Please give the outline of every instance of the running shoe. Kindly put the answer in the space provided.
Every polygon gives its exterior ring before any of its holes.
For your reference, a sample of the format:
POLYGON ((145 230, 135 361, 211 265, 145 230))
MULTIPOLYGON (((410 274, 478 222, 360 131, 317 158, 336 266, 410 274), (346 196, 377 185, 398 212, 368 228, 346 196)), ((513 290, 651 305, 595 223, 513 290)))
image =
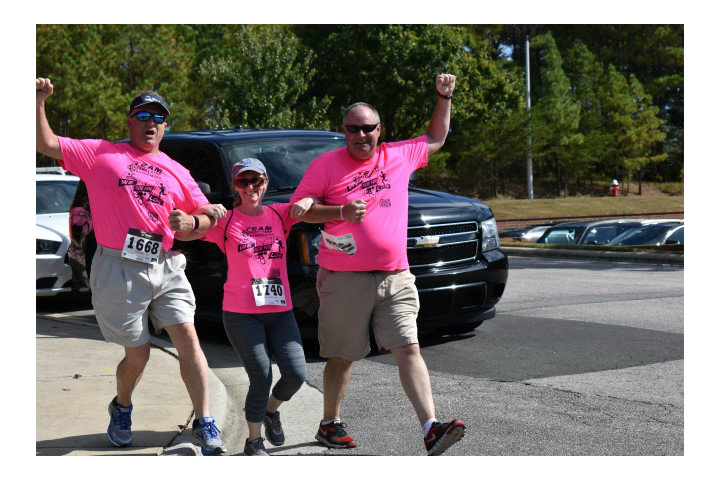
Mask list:
POLYGON ((441 455, 451 446, 461 439, 464 435, 466 427, 462 420, 457 419, 447 423, 434 422, 424 440, 428 455, 432 456, 441 455))
POLYGON ((331 423, 326 425, 320 424, 319 430, 315 437, 317 441, 330 448, 355 448, 357 445, 353 437, 349 436, 345 430, 347 426, 344 422, 334 421, 331 423))
POLYGON ((132 405, 126 407, 118 404, 115 397, 110 403, 108 407, 108 412, 110 416, 110 422, 107 431, 107 437, 112 444, 118 447, 127 447, 132 444, 131 419, 132 405))
POLYGON ((218 455, 227 453, 227 449, 220 437, 220 431, 216 426, 213 417, 202 417, 202 418, 194 420, 192 426, 192 434, 200 443, 201 453, 204 455, 218 455))
POLYGON ((267 439, 273 446, 279 446, 283 445, 285 441, 285 437, 280 419, 280 414, 278 410, 274 414, 265 416, 263 422, 267 439))
POLYGON ((260 437, 252 441, 250 439, 246 439, 244 450, 244 454, 248 456, 270 456, 266 451, 263 441, 263 437, 260 437))

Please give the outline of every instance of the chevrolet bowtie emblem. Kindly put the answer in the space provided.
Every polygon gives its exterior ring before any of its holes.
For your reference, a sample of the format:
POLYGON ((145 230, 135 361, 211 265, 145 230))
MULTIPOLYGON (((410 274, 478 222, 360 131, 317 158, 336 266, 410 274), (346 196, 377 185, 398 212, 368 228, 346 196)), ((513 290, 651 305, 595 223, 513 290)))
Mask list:
POLYGON ((416 242, 416 246, 421 247, 425 247, 429 248, 437 246, 439 243, 440 236, 424 236, 419 238, 418 238, 416 242))

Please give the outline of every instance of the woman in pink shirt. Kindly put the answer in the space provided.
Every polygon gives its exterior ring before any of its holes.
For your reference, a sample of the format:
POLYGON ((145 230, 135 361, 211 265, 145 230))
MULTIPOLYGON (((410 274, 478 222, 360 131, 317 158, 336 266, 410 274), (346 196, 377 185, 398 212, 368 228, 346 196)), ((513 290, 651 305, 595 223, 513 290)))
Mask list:
POLYGON ((266 438, 275 446, 283 445, 285 439, 279 416, 278 407, 293 396, 304 383, 307 371, 300 335, 292 310, 286 261, 287 249, 286 241, 289 229, 315 202, 308 196, 293 204, 262 205, 262 200, 268 184, 267 172, 261 161, 250 157, 234 165, 232 169, 233 187, 238 196, 233 210, 201 239, 218 244, 228 259, 228 271, 223 300, 223 322, 228 338, 243 362, 250 380, 245 408, 249 431, 244 450, 245 455, 267 455, 260 432, 264 423, 266 438), (271 354, 280 369, 281 377, 272 389, 271 354))

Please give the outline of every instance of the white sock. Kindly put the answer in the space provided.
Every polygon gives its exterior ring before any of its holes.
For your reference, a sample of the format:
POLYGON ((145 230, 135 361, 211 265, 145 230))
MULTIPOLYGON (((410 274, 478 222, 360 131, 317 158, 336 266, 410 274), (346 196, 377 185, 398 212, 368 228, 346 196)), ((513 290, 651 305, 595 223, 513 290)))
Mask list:
POLYGON ((340 421, 339 417, 338 419, 330 420, 323 420, 321 421, 321 425, 326 425, 330 424, 334 422, 338 422, 340 421))
POLYGON ((427 436, 428 433, 433 423, 437 421, 435 417, 431 418, 426 422, 425 423, 423 427, 423 437, 427 436))

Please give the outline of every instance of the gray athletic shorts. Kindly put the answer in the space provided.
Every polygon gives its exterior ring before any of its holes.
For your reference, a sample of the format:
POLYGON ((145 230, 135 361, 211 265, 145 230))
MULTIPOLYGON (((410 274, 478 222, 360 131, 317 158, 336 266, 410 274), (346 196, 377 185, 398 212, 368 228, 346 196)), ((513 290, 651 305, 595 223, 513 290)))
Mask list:
POLYGON ((165 327, 185 323, 193 323, 195 310, 195 298, 184 272, 186 261, 184 254, 173 251, 163 253, 160 264, 149 264, 121 258, 121 250, 111 249, 98 245, 91 267, 90 284, 92 292, 92 301, 97 321, 105 340, 127 347, 138 347, 150 341, 148 317, 152 322, 157 334, 165 327))
POLYGON ((353 361, 362 359, 370 352, 369 327, 372 326, 376 343, 381 350, 389 350, 418 342, 416 321, 419 309, 419 299, 417 290, 414 284, 415 277, 407 270, 388 272, 379 271, 361 272, 336 272, 320 267, 317 277, 316 286, 320 302, 318 314, 319 322, 318 329, 319 355, 326 358, 339 357, 353 361))

